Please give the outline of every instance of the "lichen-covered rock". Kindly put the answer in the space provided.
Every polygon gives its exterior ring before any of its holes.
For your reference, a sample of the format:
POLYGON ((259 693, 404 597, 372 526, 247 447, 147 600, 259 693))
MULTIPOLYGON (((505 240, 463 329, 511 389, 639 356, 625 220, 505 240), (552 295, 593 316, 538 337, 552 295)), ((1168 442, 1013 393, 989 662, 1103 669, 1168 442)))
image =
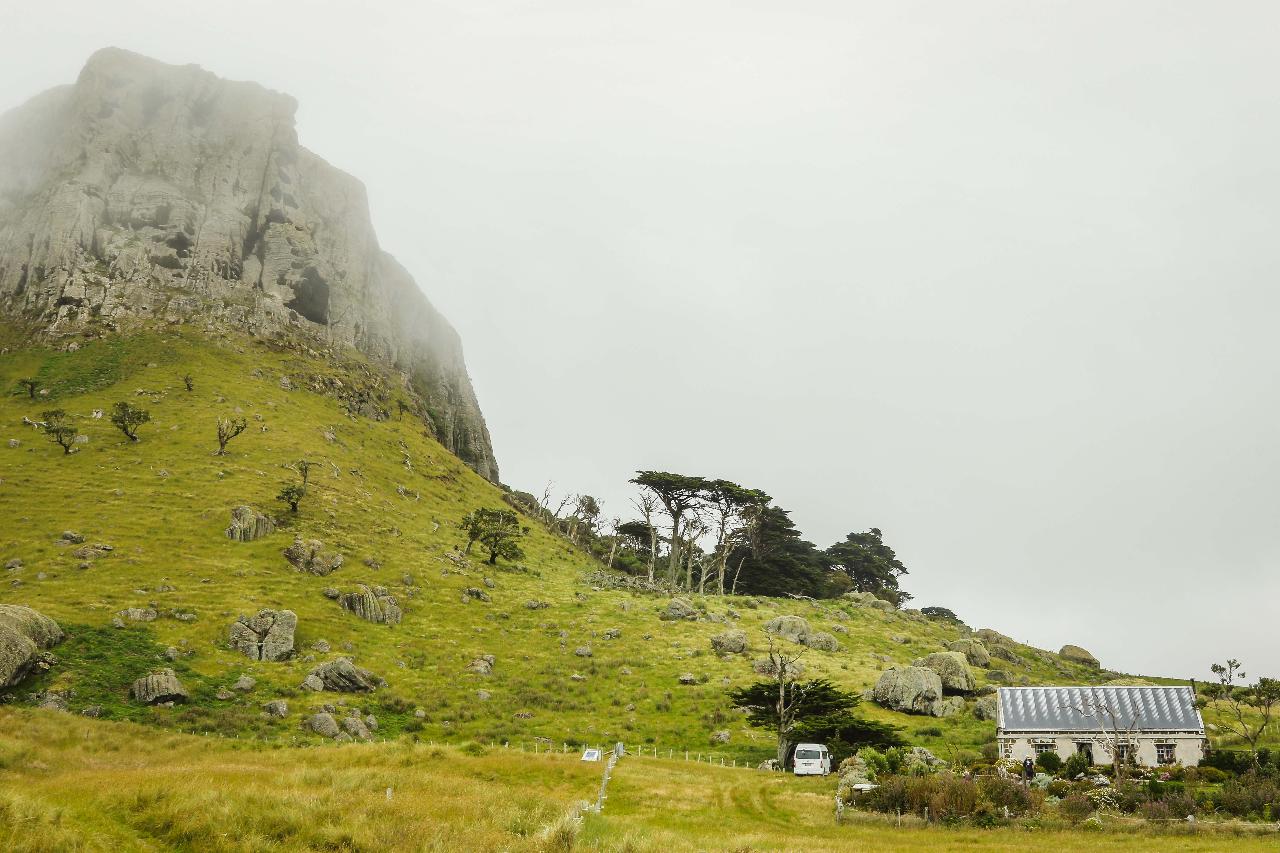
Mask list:
POLYGON ((297 615, 292 611, 263 609, 254 617, 242 616, 229 628, 230 647, 254 660, 280 661, 288 658, 294 650, 297 615))
POLYGON ((491 674, 496 663, 496 657, 491 654, 486 654, 473 659, 471 663, 467 666, 467 670, 482 675, 486 676, 491 674))
POLYGON ((806 668, 803 661, 797 660, 788 662, 784 659, 766 657, 752 661, 752 670, 758 674, 773 677, 778 675, 777 669, 780 664, 787 670, 786 677, 790 679, 798 678, 804 673, 806 668))
POLYGON ((976 718, 980 720, 995 720, 997 715, 997 697, 993 695, 986 695, 978 699, 975 704, 973 709, 973 713, 976 718))
POLYGON ((698 682, 697 676, 695 674, 688 672, 678 675, 678 682, 683 685, 692 685, 698 682))
POLYGON ((312 673, 307 676, 300 685, 301 689, 316 692, 318 692, 324 689, 324 683, 317 674, 312 673))
POLYGON ((158 617, 158 612, 152 608, 128 608, 117 612, 117 617, 123 621, 144 622, 150 622, 155 621, 158 617))
POLYGON ((370 740, 372 736, 367 724, 357 715, 353 714, 344 718, 341 722, 343 730, 354 738, 361 740, 370 740))
POLYGON ((138 679, 131 685, 130 694, 134 700, 144 704, 151 705, 170 702, 179 703, 185 702, 189 698, 189 694, 172 669, 165 668, 151 673, 138 679))
POLYGON ((1094 668, 1100 668, 1100 662, 1094 655, 1085 649, 1079 646, 1069 644, 1064 646, 1060 649, 1059 654, 1062 658, 1094 668))
POLYGON ((52 660, 47 651, 64 640, 64 633, 56 621, 26 606, 6 604, 0 604, 0 688, 15 686, 34 670, 47 667, 52 660))
POLYGON ((698 610, 684 598, 672 598, 660 614, 660 619, 667 621, 696 620, 698 616, 698 610))
POLYGON ((937 672, 925 667, 912 666, 891 668, 882 673, 872 691, 872 699, 883 707, 903 712, 938 716, 943 696, 942 682, 937 672))
POLYGON ((957 652, 963 654, 970 665, 981 667, 987 667, 990 663, 990 655, 985 645, 979 638, 964 638, 949 643, 947 647, 948 651, 957 652))
POLYGON ((915 773, 945 769, 948 763, 938 758, 930 751, 923 747, 916 746, 910 748, 902 757, 902 769, 904 773, 915 773))
POLYGON ((738 629, 729 629, 712 637, 710 641, 713 650, 718 654, 724 655, 745 653, 747 649, 747 635, 745 631, 738 629))
POLYGON ((769 620, 764 627, 765 631, 797 643, 803 643, 810 633, 808 623, 802 617, 791 615, 784 615, 769 620))
POLYGON ((713 744, 722 744, 730 742, 731 738, 731 734, 729 730, 719 730, 712 733, 710 739, 713 744))
POLYGON ((341 657, 315 668, 311 674, 319 679, 325 690, 337 692, 370 692, 385 684, 383 680, 369 671, 356 666, 349 658, 341 657))
POLYGON ((965 702, 963 697, 959 696, 945 696, 934 711, 934 715, 941 718, 952 717, 964 711, 965 707, 965 702))
POLYGON ((462 603, 468 603, 472 601, 490 602, 491 598, 488 593, 481 589, 476 587, 468 587, 463 590, 461 597, 462 603))
POLYGON ((324 711, 310 715, 305 722, 306 728, 316 734, 329 738, 336 738, 341 731, 333 715, 324 711))
POLYGON ((803 641, 804 645, 817 650, 823 651, 834 652, 840 650, 840 645, 832 633, 822 632, 813 632, 806 635, 803 641))
POLYGON ((338 569, 343 563, 343 555, 328 551, 320 540, 303 540, 297 537, 294 542, 283 551, 286 560, 298 570, 310 574, 321 576, 327 575, 338 569))
POLYGON ((338 600, 342 608, 369 622, 391 625, 399 624, 402 619, 402 612, 395 597, 390 594, 385 587, 379 586, 369 587, 362 584, 357 591, 343 594, 338 600))
POLYGON ((965 656, 958 652, 936 652, 914 661, 913 667, 928 667, 939 674, 945 694, 970 693, 975 689, 976 683, 965 656))
POLYGON ((265 716, 273 718, 284 718, 288 716, 288 705, 286 700, 280 699, 275 699, 262 704, 262 708, 265 716))
POLYGON ((257 681, 253 677, 246 675, 241 675, 230 689, 242 692, 248 692, 253 690, 257 686, 257 681))
POLYGON ((590 646, 581 646, 575 649, 574 654, 580 657, 593 657, 593 651, 590 646))
POLYGON ((272 518, 255 510, 250 506, 242 505, 232 511, 230 526, 225 531, 227 537, 235 541, 248 542, 256 540, 272 533, 275 529, 275 524, 272 518))
MULTIPOLYGON (((226 81, 194 65, 170 65, 110 47, 93 54, 74 84, 49 91, 4 116, 0 135, 0 311, 58 339, 88 328, 125 328, 150 320, 234 329, 262 337, 300 339, 319 349, 354 347, 382 366, 403 370, 411 404, 444 446, 492 482, 500 479, 488 432, 467 372, 459 336, 400 264, 378 246, 363 185, 298 144, 295 99, 254 84, 226 81)), ((385 420, 394 403, 382 382, 354 383, 323 374, 294 376, 288 384, 335 396, 351 412, 385 420)))

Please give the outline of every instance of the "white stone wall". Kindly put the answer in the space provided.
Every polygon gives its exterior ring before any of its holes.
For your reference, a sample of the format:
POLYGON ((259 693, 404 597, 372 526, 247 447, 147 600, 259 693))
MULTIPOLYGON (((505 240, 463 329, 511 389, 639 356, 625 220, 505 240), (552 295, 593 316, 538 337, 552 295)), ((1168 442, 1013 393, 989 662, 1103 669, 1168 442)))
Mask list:
MULTIPOLYGON (((1158 766, 1156 743, 1172 743, 1175 747, 1175 762, 1184 766, 1197 766, 1204 757, 1205 739, 1198 735, 1178 734, 1174 735, 1136 735, 1137 750, 1135 760, 1138 765, 1149 767, 1158 766)), ((1035 743, 1052 742, 1059 757, 1065 760, 1077 752, 1077 744, 1088 740, 1077 734, 1050 733, 1042 736, 999 736, 999 743, 1003 747, 1011 741, 1011 751, 1002 750, 1001 755, 1020 762, 1027 757, 1035 758, 1037 754, 1034 747, 1035 743)), ((1112 757, 1102 744, 1091 743, 1094 764, 1111 764, 1112 757)))

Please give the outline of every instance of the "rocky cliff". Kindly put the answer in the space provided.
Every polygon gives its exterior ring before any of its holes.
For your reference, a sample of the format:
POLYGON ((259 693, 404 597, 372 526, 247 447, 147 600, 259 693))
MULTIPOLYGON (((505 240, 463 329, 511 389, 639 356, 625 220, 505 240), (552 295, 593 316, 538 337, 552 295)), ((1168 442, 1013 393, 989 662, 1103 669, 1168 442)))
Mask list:
POLYGON ((298 144, 292 98, 251 83, 225 81, 195 66, 171 66, 118 49, 105 49, 92 56, 74 85, 53 89, 0 117, 0 311, 46 337, 106 334, 145 322, 224 324, 265 337, 304 333, 331 347, 349 345, 398 372, 419 398, 439 441, 484 476, 496 482, 499 475, 488 432, 467 374, 457 333, 427 300, 407 271, 377 245, 363 185, 298 144))

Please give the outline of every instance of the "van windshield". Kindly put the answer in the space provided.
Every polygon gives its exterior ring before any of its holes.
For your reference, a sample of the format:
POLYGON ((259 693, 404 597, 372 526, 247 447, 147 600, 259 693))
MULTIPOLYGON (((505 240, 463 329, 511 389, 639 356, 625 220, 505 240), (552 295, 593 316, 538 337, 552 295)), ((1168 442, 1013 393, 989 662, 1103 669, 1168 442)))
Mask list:
POLYGON ((795 759, 818 759, 821 757, 821 753, 817 750, 805 749, 798 749, 795 754, 795 759))

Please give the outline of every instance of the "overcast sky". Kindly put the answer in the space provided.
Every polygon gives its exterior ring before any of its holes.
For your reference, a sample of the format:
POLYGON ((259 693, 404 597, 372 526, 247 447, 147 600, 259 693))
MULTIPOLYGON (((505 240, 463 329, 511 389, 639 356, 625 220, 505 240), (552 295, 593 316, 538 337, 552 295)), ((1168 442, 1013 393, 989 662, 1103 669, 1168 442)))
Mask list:
POLYGON ((974 627, 990 626, 1045 648, 1081 643, 1117 670, 1205 678, 1211 661, 1240 657, 1251 674, 1280 674, 1280 509, 1278 264, 1280 204, 1280 54, 1274 49, 1280 6, 1265 2, 712 2, 281 2, 1 2, 0 110, 74 77, 91 51, 111 44, 294 94, 303 144, 366 182, 380 239, 459 329, 506 483, 537 492, 545 482, 602 497, 607 514, 626 514, 631 472, 646 467, 724 477, 770 492, 819 546, 876 525, 912 571, 905 583, 920 605, 948 605, 974 627))

